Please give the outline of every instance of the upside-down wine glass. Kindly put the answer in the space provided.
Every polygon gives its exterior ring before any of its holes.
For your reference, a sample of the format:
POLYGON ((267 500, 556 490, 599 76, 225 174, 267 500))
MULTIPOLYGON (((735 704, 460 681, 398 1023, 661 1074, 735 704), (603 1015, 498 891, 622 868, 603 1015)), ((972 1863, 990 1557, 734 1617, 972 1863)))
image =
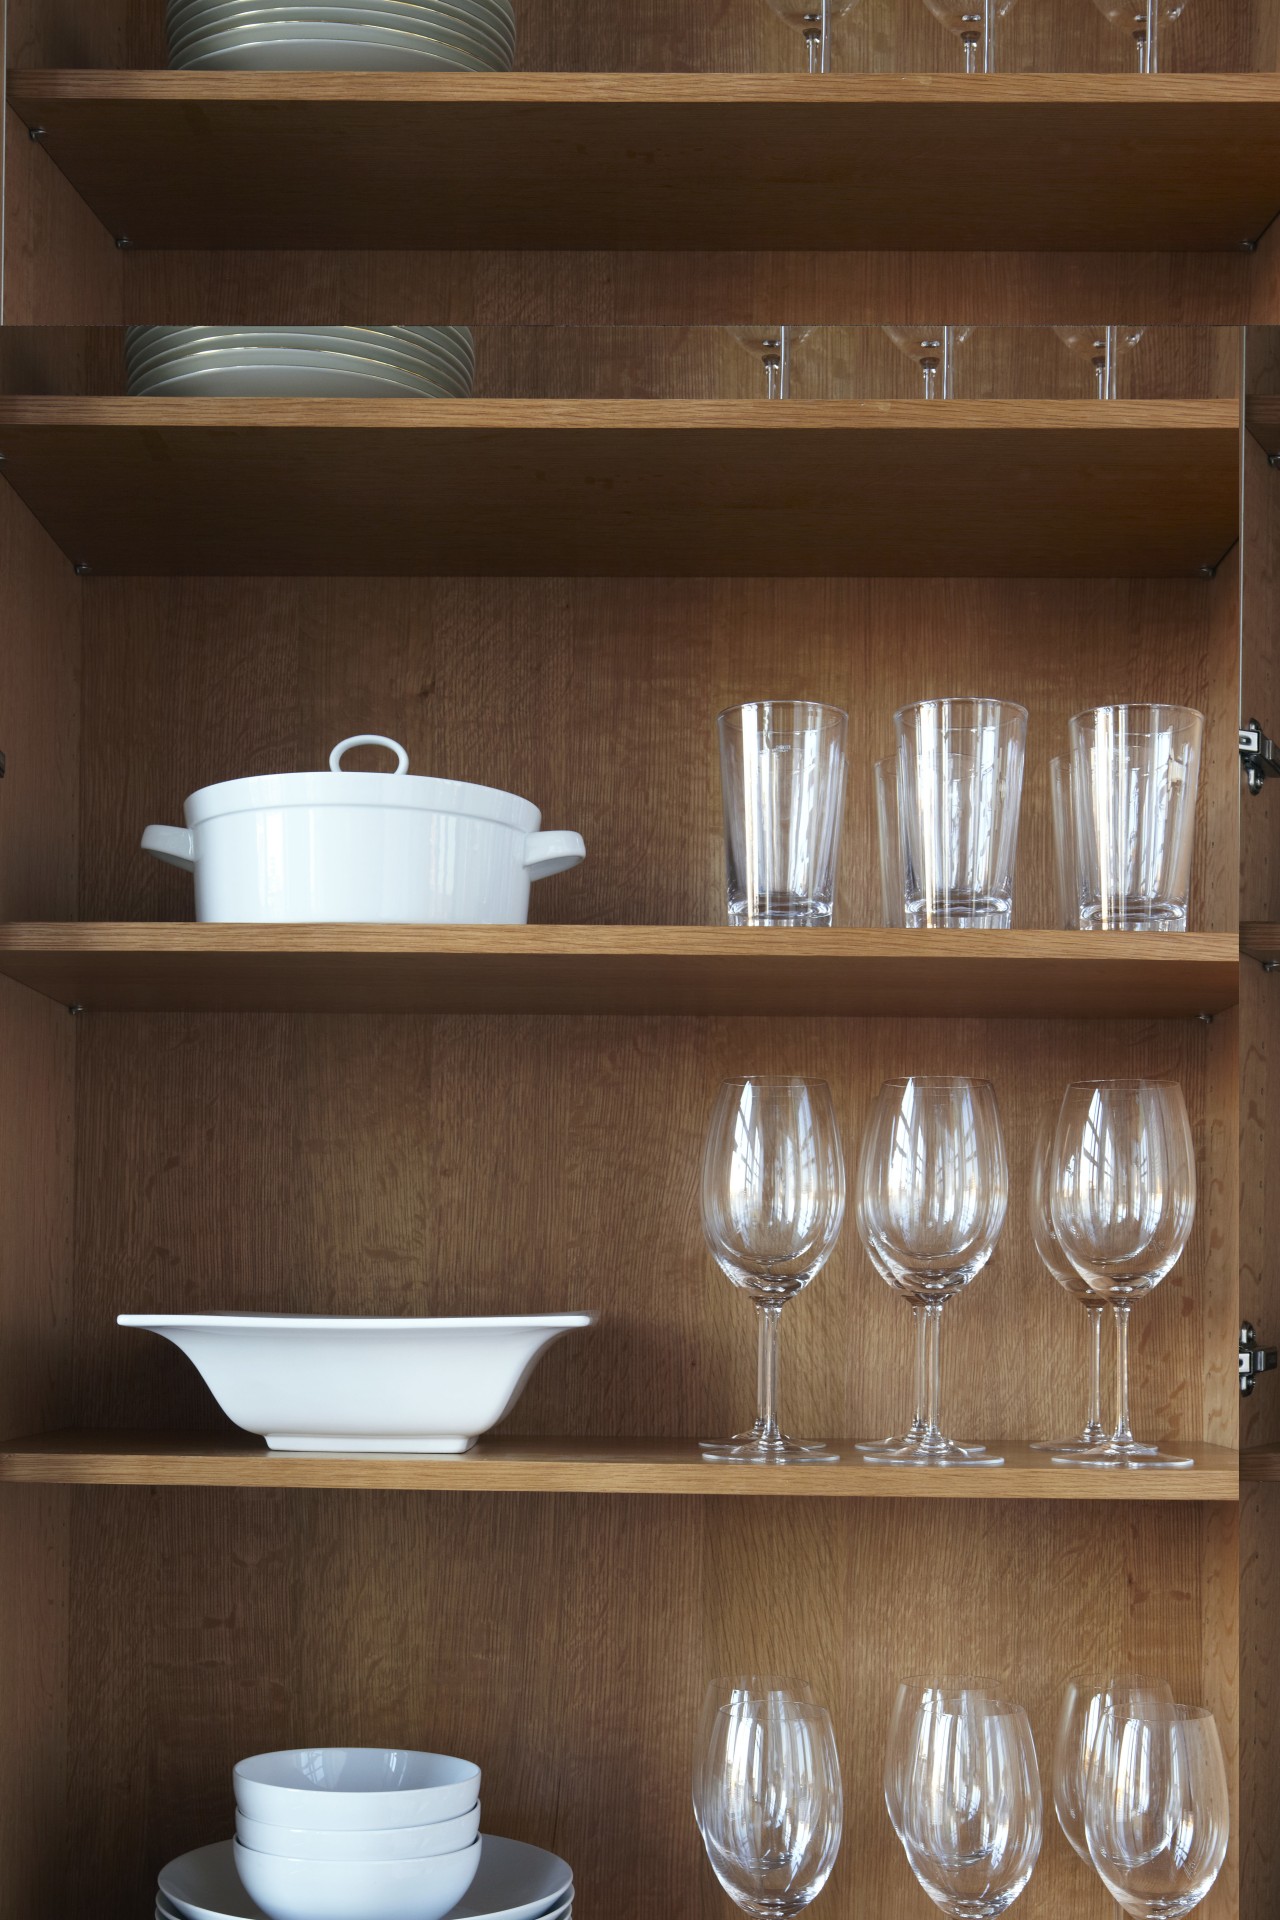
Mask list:
POLYGON ((827 73, 831 70, 832 30, 835 22, 844 17, 858 4, 857 0, 796 0, 767 0, 770 7, 786 23, 803 34, 806 49, 807 69, 810 74, 827 73))
POLYGON ((898 349, 919 367, 923 383, 923 397, 927 400, 954 398, 955 350, 969 337, 972 327, 941 323, 936 325, 911 326, 885 325, 883 331, 898 349))
POLYGON ((832 1723, 827 1708, 777 1691, 735 1702, 716 1713, 704 1757, 695 1768, 695 1811, 710 1863, 723 1889, 753 1920, 785 1920, 806 1908, 825 1887, 839 1851, 843 1822, 843 1788, 832 1723))
POLYGON ((792 362, 794 353, 813 329, 781 323, 773 326, 756 326, 730 327, 728 331, 734 340, 762 364, 765 376, 765 398, 769 400, 785 400, 791 397, 792 362))
POLYGON ((778 1331, 782 1308, 814 1279, 838 1241, 845 1212, 846 1178, 839 1129, 827 1083, 792 1077, 753 1076, 723 1083, 714 1108, 704 1152, 702 1179, 702 1219, 710 1250, 728 1279, 754 1299, 758 1320, 758 1415, 753 1427, 727 1441, 701 1443, 706 1457, 772 1464, 830 1462, 838 1458, 822 1442, 797 1442, 783 1432, 778 1421, 778 1331))
POLYGON ((1179 1920, 1203 1901, 1215 1883, 1227 1853, 1230 1819, 1230 1797, 1222 1746, 1213 1715, 1206 1708, 1147 1698, 1113 1703, 1104 1716, 1091 1752, 1085 1792, 1085 1834, 1090 1858, 1109 1893, 1134 1920, 1179 1920))
POLYGON ((1101 13, 1114 25, 1131 36, 1136 46, 1138 72, 1152 75, 1159 71, 1162 28, 1177 21, 1185 9, 1186 0, 1094 0, 1101 13))
POLYGON ((970 1284, 989 1260, 1005 1223, 1008 1199, 1008 1168, 994 1092, 989 1083, 962 1078, 917 1076, 883 1084, 861 1145, 855 1212, 859 1233, 876 1269, 892 1288, 924 1311, 926 1338, 924 1432, 906 1444, 866 1450, 868 1459, 903 1466, 1000 1464, 998 1455, 962 1447, 944 1435, 939 1425, 941 1316, 947 1300, 970 1284))
POLYGON ((1097 1297, 1112 1307, 1117 1336, 1116 1425, 1113 1435, 1096 1449, 1070 1456, 1077 1464, 1139 1468, 1191 1466, 1191 1459, 1138 1445, 1132 1432, 1129 1399, 1129 1319, 1133 1300, 1153 1290, 1175 1265, 1186 1246, 1195 1217, 1196 1181, 1194 1146, 1181 1087, 1171 1083, 1132 1079, 1072 1084, 1063 1097, 1055 1137, 1050 1204, 1053 1232, 1064 1255, 1097 1297))
POLYGON ((990 1920, 1006 1911, 1027 1885, 1039 1856, 1043 1831, 1043 1799, 1034 1741, 1024 1708, 975 1688, 955 1694, 938 1689, 929 1696, 914 1719, 909 1738, 910 1757, 902 1778, 900 1838, 913 1872, 933 1903, 954 1920, 990 1920))
POLYGON ((1010 12, 1016 0, 947 0, 924 0, 928 10, 949 31, 961 39, 965 74, 990 73, 996 71, 995 32, 997 23, 1010 12))
POLYGON ((1043 1264, 1058 1285, 1085 1308, 1089 1321, 1089 1393, 1087 1418, 1080 1432, 1063 1442, 1041 1441, 1032 1443, 1033 1449, 1068 1457, 1081 1453, 1090 1454, 1108 1438, 1101 1417, 1101 1366, 1103 1322, 1106 1315, 1106 1303, 1096 1295, 1063 1254, 1054 1231, 1050 1208, 1051 1166, 1057 1115, 1052 1113, 1042 1124, 1033 1156, 1029 1200, 1029 1217, 1035 1248, 1043 1264))
POLYGON ((1069 351, 1089 361, 1094 376, 1094 397, 1099 400, 1116 400, 1118 396, 1118 370, 1120 361, 1131 353, 1143 338, 1145 329, 1141 326, 1072 324, 1055 326, 1054 331, 1069 351))
POLYGON ((1053 1765, 1053 1794, 1056 1817, 1063 1835, 1086 1865, 1092 1865, 1085 1835, 1085 1799, 1089 1765, 1104 1715, 1115 1705, 1126 1710, 1145 1701, 1172 1704, 1172 1693, 1168 1683, 1140 1675, 1114 1675, 1071 1679, 1064 1692, 1055 1741, 1053 1765))

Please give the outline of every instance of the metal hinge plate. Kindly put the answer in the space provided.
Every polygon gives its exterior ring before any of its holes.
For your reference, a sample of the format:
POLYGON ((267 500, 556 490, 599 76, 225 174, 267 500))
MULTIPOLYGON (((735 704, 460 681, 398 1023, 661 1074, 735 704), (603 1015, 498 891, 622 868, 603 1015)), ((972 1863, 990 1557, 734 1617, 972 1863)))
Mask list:
POLYGON ((1280 750, 1263 731, 1257 719, 1251 719, 1248 726, 1239 729, 1239 752, 1250 794, 1260 794, 1266 777, 1280 774, 1280 750))
POLYGON ((1255 1331, 1251 1323, 1244 1322, 1241 1329, 1239 1348, 1239 1378, 1241 1395, 1247 1397, 1252 1394, 1258 1378, 1264 1373, 1276 1370, 1280 1362, 1280 1358, 1275 1347, 1267 1348, 1259 1346, 1255 1331))

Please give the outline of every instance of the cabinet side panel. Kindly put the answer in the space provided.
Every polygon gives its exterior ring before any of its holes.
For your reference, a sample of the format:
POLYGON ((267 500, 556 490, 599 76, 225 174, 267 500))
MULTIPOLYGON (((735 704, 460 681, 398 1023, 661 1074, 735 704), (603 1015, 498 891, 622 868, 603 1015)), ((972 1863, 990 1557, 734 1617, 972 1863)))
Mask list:
POLYGON ((97 219, 11 108, 5 114, 4 322, 9 325, 30 324, 65 325, 118 320, 121 314, 123 255, 97 219))

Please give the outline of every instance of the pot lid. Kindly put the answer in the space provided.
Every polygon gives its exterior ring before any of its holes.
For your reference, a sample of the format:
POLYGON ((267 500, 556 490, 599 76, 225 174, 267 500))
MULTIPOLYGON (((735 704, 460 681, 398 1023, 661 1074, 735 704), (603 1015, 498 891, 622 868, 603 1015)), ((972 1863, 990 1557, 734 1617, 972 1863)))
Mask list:
POLYGON ((507 791, 471 783, 409 774, 409 756, 401 744, 385 736, 363 734, 340 740, 329 756, 329 771, 275 774, 228 780, 198 790, 187 797, 184 810, 188 829, 226 814, 249 811, 326 806, 389 808, 461 815, 529 833, 538 831, 542 814, 533 803, 507 791), (360 744, 387 747, 396 757, 396 769, 388 773, 344 771, 340 762, 347 751, 360 744))

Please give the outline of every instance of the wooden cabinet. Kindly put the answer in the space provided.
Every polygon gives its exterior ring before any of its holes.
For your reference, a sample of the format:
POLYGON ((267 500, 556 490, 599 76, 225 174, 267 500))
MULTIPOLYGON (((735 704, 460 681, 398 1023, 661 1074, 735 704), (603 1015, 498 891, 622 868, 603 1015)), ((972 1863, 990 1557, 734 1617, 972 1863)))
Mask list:
MULTIPOLYGON (((166 75, 158 0, 10 0, 3 318, 0 340, 0 1272, 0 1917, 143 1913, 163 1860, 230 1830, 228 1768, 239 1754, 326 1737, 435 1746, 482 1762, 486 1824, 566 1854, 584 1915, 649 1920, 725 1913, 688 1811, 689 1740, 705 1680, 729 1668, 805 1670, 831 1699, 847 1775, 847 1841, 821 1910, 833 1920, 900 1920, 927 1911, 880 1804, 882 1728, 900 1669, 999 1671, 1030 1708, 1045 1767, 1066 1674, 1106 1664, 1156 1671, 1219 1715, 1237 1798, 1232 1850, 1206 1920, 1267 1920, 1275 1905, 1280 1386, 1237 1391, 1239 1323, 1280 1338, 1275 1175, 1280 933, 1280 782, 1248 796, 1236 752, 1241 718, 1280 728, 1280 378, 1280 45, 1269 0, 1196 0, 1171 43, 1182 71, 1138 84, 1086 0, 1038 0, 1010 15, 1010 72, 988 85, 935 76, 951 46, 917 0, 863 0, 831 85, 775 74, 797 48, 761 2, 523 0, 527 72, 492 81, 166 75), (955 1310, 945 1355, 953 1427, 1006 1442, 1005 1469, 902 1477, 857 1461, 773 1478, 701 1462, 694 1441, 738 1424, 752 1393, 748 1315, 704 1253, 695 1191, 702 1132, 719 1079, 759 1068, 821 1073, 854 1144, 880 1080, 901 1071, 979 1071, 996 1083, 1018 1197, 994 1263, 955 1310), (402 738, 417 768, 516 789, 588 839, 588 864, 542 886, 527 930, 231 929, 190 925, 189 881, 140 854, 139 833, 210 779, 323 764, 335 740, 366 727, 402 738), (225 1307, 388 1313, 596 1308, 600 1327, 551 1352, 502 1432, 456 1463, 274 1457, 228 1427, 178 1354, 115 1328, 116 1312, 225 1307), (1139 1417, 1195 1454, 1192 1471, 1115 1479, 1052 1465, 1024 1443, 1078 1421, 1086 1329, 1037 1264, 1021 1202, 1038 1117, 1070 1077, 1135 1070, 1178 1078, 1195 1124, 1201 1201, 1190 1249, 1134 1325, 1139 1417), (890 382, 769 412, 745 399, 599 397, 573 330, 908 320, 1039 326, 1089 313, 1151 324, 1150 393, 1112 406, 1000 396, 929 407, 890 382), (909 936, 877 930, 871 766, 904 699, 979 688, 1031 710, 1017 927, 1009 936, 909 936), (1190 936, 1086 941, 1052 931, 1046 760, 1082 706, 1160 696, 1208 715, 1190 936), (137 402, 119 391, 124 322, 471 321, 521 373, 465 404, 137 402), (836 931, 765 939, 723 929, 713 714, 738 698, 804 692, 850 709, 851 780, 836 931), (1184 328, 1220 329, 1213 383, 1153 393, 1184 328)), ((787 1329, 785 1398, 796 1425, 839 1438, 901 1425, 910 1330, 849 1230, 787 1329)), ((1109 1903, 1054 1830, 1019 1911, 1032 1920, 1100 1920, 1109 1903)), ((699 365, 744 395, 747 363, 708 333, 699 365)))

